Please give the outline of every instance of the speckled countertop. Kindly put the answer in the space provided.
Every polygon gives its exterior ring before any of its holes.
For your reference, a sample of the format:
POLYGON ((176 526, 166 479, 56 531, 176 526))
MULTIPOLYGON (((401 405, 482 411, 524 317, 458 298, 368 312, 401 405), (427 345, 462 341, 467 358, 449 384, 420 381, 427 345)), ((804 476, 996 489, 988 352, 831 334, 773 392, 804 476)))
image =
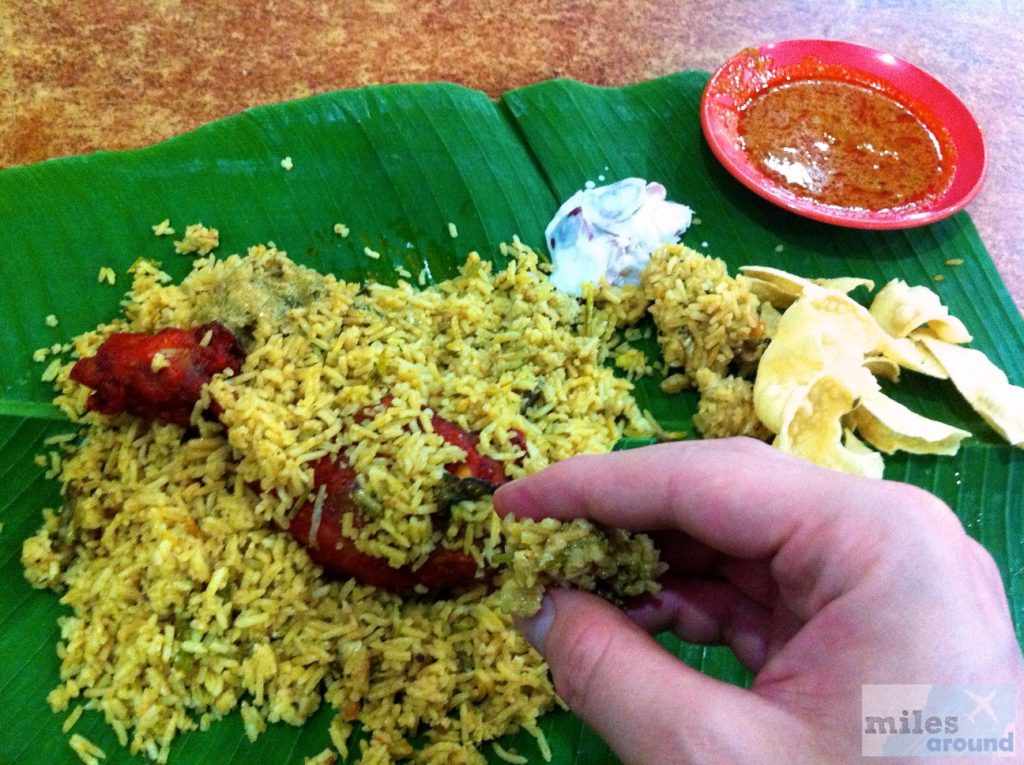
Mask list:
POLYGON ((1018 95, 1024 78, 1024 5, 1017 0, 977 0, 958 8, 944 0, 838 0, 831 3, 656 0, 523 0, 444 0, 432 3, 409 0, 263 0, 259 2, 152 0, 144 4, 117 0, 28 0, 0 3, 0 168, 69 154, 146 145, 254 105, 372 83, 453 81, 494 95, 550 77, 565 76, 596 84, 620 85, 688 68, 712 69, 734 52, 753 43, 797 37, 843 39, 887 49, 933 73, 962 98, 982 125, 990 153, 989 178, 968 210, 1017 304, 1024 309, 1024 176, 1017 167, 1024 102, 1018 95))

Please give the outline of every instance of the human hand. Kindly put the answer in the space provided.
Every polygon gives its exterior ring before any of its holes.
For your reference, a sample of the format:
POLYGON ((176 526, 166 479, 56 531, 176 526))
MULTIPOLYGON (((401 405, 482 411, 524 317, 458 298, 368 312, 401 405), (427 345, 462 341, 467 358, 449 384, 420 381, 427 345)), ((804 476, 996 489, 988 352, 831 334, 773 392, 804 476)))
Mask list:
POLYGON ((651 533, 669 567, 661 591, 622 611, 588 593, 559 589, 548 591, 540 613, 520 625, 529 640, 548 661, 558 694, 628 763, 838 763, 858 760, 861 753, 861 688, 863 684, 1017 684, 1018 721, 1024 694, 1024 666, 999 572, 988 552, 966 534, 955 515, 936 497, 912 486, 827 471, 746 438, 662 445, 604 455, 575 457, 501 487, 493 498, 498 514, 522 517, 588 518, 601 524, 651 533), (748 690, 700 674, 662 649, 648 633, 668 629, 689 642, 728 645, 756 677, 748 690))

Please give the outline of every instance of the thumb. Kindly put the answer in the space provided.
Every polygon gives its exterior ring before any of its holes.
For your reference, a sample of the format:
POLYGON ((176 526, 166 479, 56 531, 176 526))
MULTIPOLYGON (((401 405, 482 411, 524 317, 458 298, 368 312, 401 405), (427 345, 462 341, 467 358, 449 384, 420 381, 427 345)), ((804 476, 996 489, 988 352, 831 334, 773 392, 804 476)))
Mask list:
POLYGON ((692 763, 709 761, 740 762, 752 751, 764 751, 771 725, 778 723, 779 711, 751 692, 703 675, 673 656, 620 611, 594 595, 573 590, 553 589, 545 595, 540 613, 518 623, 527 639, 547 660, 557 692, 570 708, 597 731, 624 763, 692 763))

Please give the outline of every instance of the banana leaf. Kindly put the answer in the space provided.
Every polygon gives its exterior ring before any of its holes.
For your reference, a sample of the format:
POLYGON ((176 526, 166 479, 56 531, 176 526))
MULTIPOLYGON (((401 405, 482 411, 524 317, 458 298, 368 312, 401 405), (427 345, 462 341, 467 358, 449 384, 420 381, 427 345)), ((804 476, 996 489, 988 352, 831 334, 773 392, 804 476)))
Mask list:
MULTIPOLYGON (((425 265, 433 281, 450 277, 471 249, 501 264, 498 245, 516 235, 542 252, 544 226, 561 201, 585 184, 636 175, 665 183, 671 198, 693 206, 700 221, 685 235, 686 244, 724 259, 732 269, 750 263, 774 265, 809 276, 861 275, 883 282, 893 277, 932 285, 975 335, 974 346, 984 351, 1018 384, 1024 383, 1024 326, 967 214, 961 213, 929 227, 899 232, 868 232, 833 228, 787 214, 745 190, 717 164, 701 137, 697 106, 708 74, 691 71, 615 90, 555 80, 508 93, 495 103, 480 93, 445 84, 374 87, 256 108, 147 149, 60 159, 0 172, 0 227, 6 239, 0 262, 0 569, 3 597, 0 640, 0 763, 75 762, 66 737, 44 699, 58 681, 56 618, 64 611, 53 593, 31 590, 21 573, 20 544, 41 522, 40 508, 60 505, 59 490, 36 462, 49 436, 74 430, 49 403, 51 393, 32 351, 61 343, 116 314, 128 283, 127 268, 139 257, 157 260, 176 279, 190 270, 190 258, 174 254, 169 238, 155 237, 149 227, 168 217, 180 234, 188 223, 201 222, 221 230, 220 253, 239 252, 254 243, 272 241, 299 262, 353 280, 397 281, 396 266, 417 275, 425 265), (97 280, 104 266, 118 275, 114 286, 97 280), (336 222, 350 226, 348 238, 333 233, 336 222), (366 246, 383 254, 378 261, 365 257, 366 246), (965 260, 960 268, 944 265, 951 257, 965 260)), ((943 497, 996 559, 1009 591, 1018 636, 1024 638, 1024 454, 1002 443, 947 383, 907 375, 890 393, 919 412, 938 417, 975 433, 955 458, 897 457, 887 459, 886 476, 921 486, 943 497)), ((324 709, 301 728, 273 724, 255 743, 248 743, 237 715, 175 741, 171 763, 296 762, 325 748, 331 711, 324 709)), ((616 759, 594 733, 568 712, 554 712, 542 721, 557 763, 612 763, 616 759)), ((692 431, 693 393, 664 395, 653 379, 638 384, 637 396, 666 429, 692 431)), ((694 666, 730 682, 747 683, 750 678, 727 649, 690 646, 663 635, 662 644, 694 666)), ((86 712, 73 729, 103 747, 110 763, 132 762, 98 714, 86 712)), ((540 760, 531 737, 521 734, 504 743, 540 760)))

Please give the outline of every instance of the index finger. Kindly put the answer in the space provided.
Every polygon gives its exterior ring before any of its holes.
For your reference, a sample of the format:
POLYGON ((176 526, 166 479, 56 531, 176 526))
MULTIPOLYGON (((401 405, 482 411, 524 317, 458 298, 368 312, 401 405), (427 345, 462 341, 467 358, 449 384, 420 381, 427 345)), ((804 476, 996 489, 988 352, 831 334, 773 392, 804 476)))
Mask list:
POLYGON ((745 558, 770 556, 802 526, 806 527, 843 512, 860 513, 885 483, 823 469, 750 439, 736 438, 659 445, 609 454, 574 457, 501 487, 493 496, 497 514, 528 518, 552 517, 566 520, 583 516, 601 524, 638 531, 677 529, 726 554, 745 558))

